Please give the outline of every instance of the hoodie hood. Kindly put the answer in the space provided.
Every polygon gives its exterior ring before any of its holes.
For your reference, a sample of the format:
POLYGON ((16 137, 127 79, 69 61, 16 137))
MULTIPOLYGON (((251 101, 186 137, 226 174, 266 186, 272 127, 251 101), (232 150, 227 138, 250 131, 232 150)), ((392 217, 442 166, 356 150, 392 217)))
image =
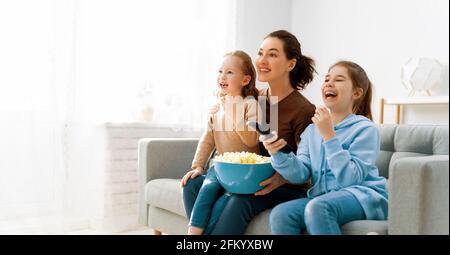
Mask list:
POLYGON ((343 129, 352 126, 357 123, 363 124, 365 122, 370 125, 371 123, 372 125, 372 121, 365 117, 361 115, 350 114, 342 121, 338 124, 334 126, 335 130, 343 129))

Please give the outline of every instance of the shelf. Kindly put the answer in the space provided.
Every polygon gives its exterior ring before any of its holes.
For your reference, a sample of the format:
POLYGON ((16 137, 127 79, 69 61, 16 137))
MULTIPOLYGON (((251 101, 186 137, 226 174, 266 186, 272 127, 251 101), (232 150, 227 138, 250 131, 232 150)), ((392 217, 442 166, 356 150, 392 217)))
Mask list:
POLYGON ((406 105, 427 104, 448 104, 449 102, 449 96, 431 96, 429 97, 419 97, 399 98, 384 98, 384 104, 387 105, 406 105))
POLYGON ((427 105, 434 104, 449 104, 449 96, 430 96, 428 97, 416 97, 394 98, 381 98, 380 103, 380 124, 384 124, 384 105, 396 105, 396 124, 400 124, 401 114, 401 105, 424 105, 429 104, 427 105))

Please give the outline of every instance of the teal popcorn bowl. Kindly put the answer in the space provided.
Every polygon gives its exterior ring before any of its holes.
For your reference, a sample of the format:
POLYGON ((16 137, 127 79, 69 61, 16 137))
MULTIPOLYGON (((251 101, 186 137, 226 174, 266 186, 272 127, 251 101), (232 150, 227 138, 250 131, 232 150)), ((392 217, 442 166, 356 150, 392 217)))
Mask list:
POLYGON ((240 194, 252 194, 262 189, 264 187, 259 185, 259 183, 267 179, 273 175, 275 171, 272 167, 270 162, 266 163, 245 164, 224 162, 215 160, 214 163, 214 167, 216 174, 218 180, 225 190, 231 193, 240 194))

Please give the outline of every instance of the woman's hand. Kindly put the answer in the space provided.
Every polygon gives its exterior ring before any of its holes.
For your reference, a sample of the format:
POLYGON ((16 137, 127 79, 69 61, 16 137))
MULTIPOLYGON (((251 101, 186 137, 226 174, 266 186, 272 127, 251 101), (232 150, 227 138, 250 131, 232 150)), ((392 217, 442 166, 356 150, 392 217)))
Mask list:
POLYGON ((333 124, 330 113, 326 107, 319 107, 318 109, 317 107, 315 114, 312 118, 313 123, 315 124, 324 140, 325 141, 327 141, 333 138, 336 134, 333 127, 333 124))
POLYGON ((253 193, 257 196, 261 195, 265 195, 271 192, 275 189, 288 182, 277 172, 275 172, 275 174, 271 177, 258 184, 261 186, 265 186, 263 189, 255 193, 253 193))
POLYGON ((181 186, 184 187, 189 180, 192 179, 193 179, 201 175, 202 175, 203 169, 204 168, 198 167, 196 169, 189 171, 184 175, 181 181, 181 186))

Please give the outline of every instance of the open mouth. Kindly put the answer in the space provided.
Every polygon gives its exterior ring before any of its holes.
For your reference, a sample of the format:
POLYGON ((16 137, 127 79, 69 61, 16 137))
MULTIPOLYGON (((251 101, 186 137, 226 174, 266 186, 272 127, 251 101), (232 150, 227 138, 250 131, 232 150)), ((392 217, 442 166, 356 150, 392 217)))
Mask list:
POLYGON ((227 88, 228 86, 228 84, 224 83, 219 83, 219 87, 223 89, 227 88))
POLYGON ((324 95, 326 99, 329 99, 337 97, 337 93, 331 91, 328 91, 324 92, 324 95))

